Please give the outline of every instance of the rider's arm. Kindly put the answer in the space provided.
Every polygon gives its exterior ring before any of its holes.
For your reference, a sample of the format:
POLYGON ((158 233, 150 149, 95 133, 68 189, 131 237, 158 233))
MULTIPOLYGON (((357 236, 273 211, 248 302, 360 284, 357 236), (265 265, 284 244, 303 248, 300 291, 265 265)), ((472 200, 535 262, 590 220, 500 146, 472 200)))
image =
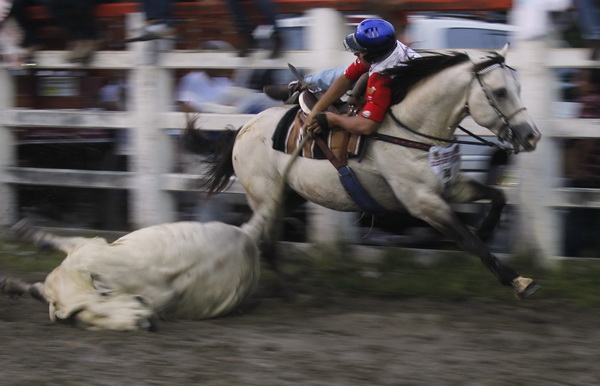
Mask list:
POLYGON ((340 115, 328 112, 326 114, 328 122, 331 127, 340 127, 353 134, 364 135, 369 135, 373 133, 378 127, 380 123, 368 118, 363 117, 359 115, 355 116, 350 116, 340 115))
POLYGON ((349 78, 344 75, 342 75, 336 79, 321 98, 320 98, 312 109, 310 114, 309 114, 306 122, 308 127, 315 123, 314 119, 316 115, 324 110, 334 102, 343 96, 347 90, 351 89, 352 82, 349 78))

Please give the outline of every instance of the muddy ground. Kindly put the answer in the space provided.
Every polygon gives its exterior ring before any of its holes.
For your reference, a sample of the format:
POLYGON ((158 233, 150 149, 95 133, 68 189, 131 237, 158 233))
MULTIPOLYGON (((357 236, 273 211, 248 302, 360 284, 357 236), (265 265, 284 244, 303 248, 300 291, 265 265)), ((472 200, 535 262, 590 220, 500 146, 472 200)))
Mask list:
POLYGON ((530 299, 525 303, 488 304, 474 301, 444 303, 418 299, 386 300, 337 297, 300 299, 293 304, 277 298, 264 298, 256 308, 244 314, 206 321, 178 321, 162 322, 157 333, 92 332, 50 322, 44 305, 30 298, 12 299, 0 295, 0 385, 338 385, 592 385, 600 382, 600 316, 597 311, 584 311, 549 304, 530 299))

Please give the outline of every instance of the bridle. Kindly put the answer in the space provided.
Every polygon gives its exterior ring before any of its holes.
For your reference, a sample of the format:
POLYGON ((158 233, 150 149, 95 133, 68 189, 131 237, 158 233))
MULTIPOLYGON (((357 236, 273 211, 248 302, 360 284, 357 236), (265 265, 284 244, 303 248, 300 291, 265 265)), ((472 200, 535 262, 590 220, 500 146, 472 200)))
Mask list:
MULTIPOLYGON (((489 104, 501 120, 502 120, 503 124, 496 136, 503 142, 511 142, 514 138, 514 131, 510 121, 515 116, 519 113, 526 110, 524 106, 519 108, 510 114, 506 115, 499 109, 482 80, 482 76, 498 68, 508 69, 514 71, 514 69, 502 62, 500 63, 496 62, 478 71, 474 71, 474 77, 478 82, 489 104)), ((465 113, 470 114, 468 102, 468 97, 465 103, 465 113)), ((469 89, 470 91, 470 84, 469 89)))
MULTIPOLYGON (((524 106, 506 116, 498 107, 490 95, 489 91, 486 87, 482 80, 482 76, 492 71, 497 68, 506 68, 515 71, 514 69, 503 62, 496 62, 478 70, 474 66, 473 77, 467 86, 464 111, 469 116, 468 94, 470 90, 474 79, 476 78, 489 104, 503 122, 503 125, 498 132, 497 136, 500 141, 512 143, 514 136, 514 131, 510 121, 515 116, 526 109, 524 106)), ((518 152, 518 149, 501 145, 487 140, 471 132, 460 125, 456 127, 480 142, 464 141, 453 139, 448 139, 424 134, 410 128, 401 122, 390 109, 388 113, 395 123, 412 133, 427 139, 449 143, 454 143, 494 147, 509 153, 518 152)), ((403 143, 407 140, 386 135, 374 133, 371 138, 401 145, 409 146, 403 143)), ((411 147, 423 150, 428 150, 432 145, 430 144, 412 141, 409 141, 412 145, 411 147)))

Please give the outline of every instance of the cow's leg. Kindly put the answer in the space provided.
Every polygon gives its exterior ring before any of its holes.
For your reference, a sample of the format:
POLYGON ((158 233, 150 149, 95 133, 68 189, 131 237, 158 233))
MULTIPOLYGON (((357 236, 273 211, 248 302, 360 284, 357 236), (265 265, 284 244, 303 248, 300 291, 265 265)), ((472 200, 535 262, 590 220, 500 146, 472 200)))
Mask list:
MULTIPOLYGON (((92 239, 81 237, 61 237, 42 230, 27 219, 21 220, 12 227, 12 230, 18 238, 35 243, 38 248, 43 250, 48 249, 53 250, 62 251, 68 254, 75 248, 83 243, 87 242, 92 239)), ((105 240, 98 238, 98 242, 105 242, 105 240)))
POLYGON ((434 194, 421 192, 413 197, 412 202, 406 206, 412 215, 424 220, 438 230, 452 239, 466 251, 479 257, 483 263, 496 277, 502 285, 512 285, 518 298, 521 298, 529 295, 541 288, 531 279, 522 277, 514 270, 496 258, 490 251, 484 242, 467 227, 450 208, 449 204, 440 197, 434 194))
POLYGON ((19 297, 28 294, 34 298, 44 302, 49 303, 44 294, 44 284, 41 282, 37 282, 33 284, 26 283, 18 279, 10 278, 6 278, 0 277, 0 292, 1 292, 12 297, 19 297))

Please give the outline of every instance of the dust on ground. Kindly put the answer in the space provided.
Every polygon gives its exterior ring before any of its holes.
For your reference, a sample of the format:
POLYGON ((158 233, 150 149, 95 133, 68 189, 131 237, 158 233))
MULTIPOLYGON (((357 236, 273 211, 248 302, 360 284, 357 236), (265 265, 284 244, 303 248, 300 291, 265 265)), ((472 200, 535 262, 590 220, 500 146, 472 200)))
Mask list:
POLYGON ((438 302, 420 299, 379 300, 370 298, 330 297, 326 299, 301 299, 293 303, 277 298, 263 298, 256 308, 245 314, 204 321, 165 321, 160 323, 159 331, 129 333, 108 331, 92 332, 50 322, 45 305, 30 298, 12 299, 0 295, 0 385, 9 385, 362 385, 593 385, 600 381, 600 315, 595 311, 566 308, 529 299, 527 303, 514 301, 499 305, 472 301, 454 302, 438 302))

